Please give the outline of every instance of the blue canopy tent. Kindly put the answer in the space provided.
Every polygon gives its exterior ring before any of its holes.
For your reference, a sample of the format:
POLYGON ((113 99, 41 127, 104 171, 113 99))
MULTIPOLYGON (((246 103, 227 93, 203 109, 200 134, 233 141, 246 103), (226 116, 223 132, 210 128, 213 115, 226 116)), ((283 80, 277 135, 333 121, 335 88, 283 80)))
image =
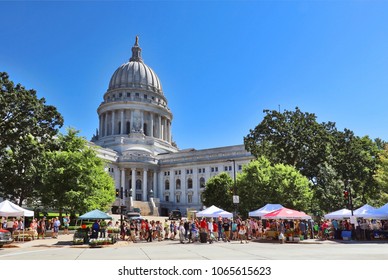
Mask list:
POLYGON ((86 213, 78 217, 78 220, 103 220, 107 219, 112 220, 113 218, 105 213, 97 209, 86 213))

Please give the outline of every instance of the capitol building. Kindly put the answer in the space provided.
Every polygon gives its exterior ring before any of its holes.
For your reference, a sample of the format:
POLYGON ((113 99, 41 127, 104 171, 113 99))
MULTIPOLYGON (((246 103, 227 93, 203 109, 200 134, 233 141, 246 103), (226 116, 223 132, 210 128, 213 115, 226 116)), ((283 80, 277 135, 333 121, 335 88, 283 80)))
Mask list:
POLYGON ((166 215, 172 210, 179 209, 185 214, 187 209, 198 210, 203 210, 202 195, 207 181, 212 177, 222 172, 228 172, 232 179, 236 173, 242 170, 242 166, 254 158, 245 150, 244 145, 239 145, 200 150, 192 149, 180 150, 172 140, 172 128, 173 115, 168 106, 167 98, 163 91, 161 83, 157 75, 142 59, 142 51, 137 38, 132 49, 132 55, 129 61, 118 67, 111 77, 108 88, 98 109, 99 125, 96 135, 93 136, 92 143, 97 146, 98 155, 108 161, 107 171, 114 178, 116 189, 116 200, 113 205, 113 211, 124 205, 127 209, 140 208, 143 215, 166 215))

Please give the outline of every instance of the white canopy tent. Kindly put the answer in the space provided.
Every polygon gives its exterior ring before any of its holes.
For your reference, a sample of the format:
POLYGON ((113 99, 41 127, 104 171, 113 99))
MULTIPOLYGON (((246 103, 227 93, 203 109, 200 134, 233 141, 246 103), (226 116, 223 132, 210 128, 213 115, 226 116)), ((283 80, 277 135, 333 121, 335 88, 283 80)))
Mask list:
POLYGON ((269 213, 282 208, 284 207, 280 204, 266 204, 266 205, 256 210, 249 212, 249 216, 252 217, 261 217, 269 213))
POLYGON ((325 215, 324 216, 325 219, 349 219, 351 215, 351 210, 347 209, 343 208, 345 209, 342 209, 329 213, 325 215))
POLYGON ((6 200, 0 203, 0 216, 9 217, 23 217, 27 216, 28 217, 32 217, 34 216, 34 212, 30 210, 25 209, 7 200, 6 200))
POLYGON ((232 218, 233 216, 233 214, 224 210, 213 205, 212 206, 204 210, 197 213, 196 216, 199 217, 213 217, 213 218, 217 217, 228 218, 232 218))
POLYGON ((28 210, 21 207, 7 200, 6 200, 0 203, 0 216, 9 217, 23 217, 23 242, 24 242, 25 222, 24 216, 25 217, 33 217, 34 215, 34 211, 28 210))

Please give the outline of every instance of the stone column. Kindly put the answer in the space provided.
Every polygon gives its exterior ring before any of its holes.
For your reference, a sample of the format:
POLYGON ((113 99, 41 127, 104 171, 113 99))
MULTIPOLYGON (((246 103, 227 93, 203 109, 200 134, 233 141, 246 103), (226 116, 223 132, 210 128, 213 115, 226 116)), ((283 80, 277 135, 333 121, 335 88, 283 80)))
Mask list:
POLYGON ((176 188, 175 190, 174 174, 174 170, 172 169, 168 170, 170 171, 170 175, 169 179, 170 183, 170 201, 174 203, 176 202, 175 193, 176 188))
POLYGON ((161 115, 158 115, 158 138, 161 139, 162 139, 162 124, 161 115))
POLYGON ((145 112, 144 111, 140 111, 141 113, 141 129, 146 136, 146 131, 144 131, 144 116, 145 112))
POLYGON ((171 122, 169 119, 168 124, 168 142, 171 143, 172 141, 171 126, 171 122))
POLYGON ((124 131, 124 108, 121 112, 121 122, 120 131, 121 133, 119 134, 125 134, 124 131))
POLYGON ((125 188, 125 168, 121 168, 123 169, 120 169, 121 174, 121 178, 120 193, 120 195, 122 190, 123 196, 123 205, 126 205, 125 188))
POLYGON ((130 110, 130 129, 129 133, 133 132, 132 131, 133 125, 133 110, 130 110))
POLYGON ((142 190, 143 194, 142 201, 147 201, 148 190, 147 186, 148 182, 147 181, 148 171, 145 167, 143 171, 143 183, 142 190))
POLYGON ((192 188, 193 195, 192 200, 192 204, 199 204, 199 201, 198 196, 200 185, 199 187, 199 182, 200 176, 198 176, 198 168, 194 168, 196 169, 193 169, 193 190, 192 188))
POLYGON ((99 129, 98 136, 99 134, 99 139, 101 139, 102 135, 103 137, 102 132, 102 116, 100 113, 99 118, 99 129))
POLYGON ((163 172, 159 172, 158 174, 157 172, 157 178, 158 182, 157 189, 158 190, 156 195, 155 196, 155 197, 159 197, 161 201, 164 201, 164 194, 163 189, 164 187, 163 172))
POLYGON ((155 169, 153 172, 153 183, 152 188, 154 195, 155 198, 159 197, 156 195, 158 195, 157 192, 157 172, 155 169))
POLYGON ((154 114, 152 113, 150 113, 150 120, 151 118, 150 125, 150 136, 153 137, 154 137, 154 114))
POLYGON ((108 134, 108 112, 105 112, 105 116, 104 129, 104 136, 107 136, 108 134))
POLYGON ((115 111, 112 111, 112 115, 111 122, 112 128, 111 132, 112 130, 112 135, 115 135, 115 111))
POLYGON ((136 194, 136 168, 131 168, 131 184, 132 194, 132 198, 134 201, 136 194))

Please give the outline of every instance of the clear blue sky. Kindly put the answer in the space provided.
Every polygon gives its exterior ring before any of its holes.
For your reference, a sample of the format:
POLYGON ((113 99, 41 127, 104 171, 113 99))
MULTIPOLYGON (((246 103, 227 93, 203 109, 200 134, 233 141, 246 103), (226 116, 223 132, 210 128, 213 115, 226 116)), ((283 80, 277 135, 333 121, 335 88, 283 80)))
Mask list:
POLYGON ((200 149, 242 144, 243 137, 263 119, 263 109, 292 110, 297 106, 303 111, 317 114, 319 122, 335 121, 339 129, 349 128, 359 136, 369 135, 373 139, 378 137, 388 141, 388 114, 386 109, 388 101, 388 1, 143 1, 86 1, 61 2, 57 1, 23 2, 0 1, 1 18, 0 71, 7 71, 13 81, 37 90, 39 97, 45 97, 48 104, 56 106, 65 119, 65 127, 73 127, 81 131, 81 135, 90 139, 98 126, 97 110, 114 71, 129 59, 136 35, 138 34, 144 62, 154 70, 160 79, 174 117, 172 125, 174 139, 180 148, 193 148, 200 149))

